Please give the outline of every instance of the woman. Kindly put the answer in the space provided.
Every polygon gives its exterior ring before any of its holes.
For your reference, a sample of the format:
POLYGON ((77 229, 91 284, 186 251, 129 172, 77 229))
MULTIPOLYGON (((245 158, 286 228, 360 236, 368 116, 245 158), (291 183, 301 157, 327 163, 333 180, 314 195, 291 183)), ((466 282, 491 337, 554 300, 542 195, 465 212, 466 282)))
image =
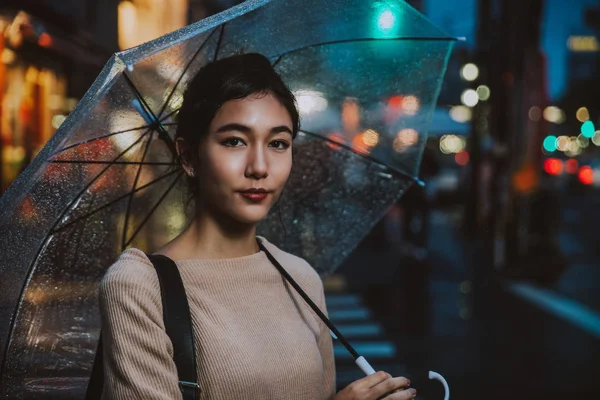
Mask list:
MULTIPOLYGON (((266 247, 321 309, 325 311, 323 287, 319 276, 305 260, 280 250, 264 238, 255 236, 256 227, 280 197, 292 167, 292 142, 299 128, 299 118, 294 98, 265 57, 258 54, 246 54, 223 59, 203 67, 188 86, 179 115, 176 146, 196 207, 195 218, 180 235, 156 252, 176 261, 189 301, 195 340, 198 375, 202 399, 292 399, 296 400, 407 399, 415 396, 406 378, 394 378, 383 372, 358 380, 335 395, 335 371, 331 337, 327 328, 284 279, 259 248, 257 239, 266 247)), ((137 249, 127 249, 110 268, 100 284, 105 370, 104 399, 181 399, 176 369, 172 357, 172 345, 164 329, 159 283, 156 272, 145 254, 137 249)))

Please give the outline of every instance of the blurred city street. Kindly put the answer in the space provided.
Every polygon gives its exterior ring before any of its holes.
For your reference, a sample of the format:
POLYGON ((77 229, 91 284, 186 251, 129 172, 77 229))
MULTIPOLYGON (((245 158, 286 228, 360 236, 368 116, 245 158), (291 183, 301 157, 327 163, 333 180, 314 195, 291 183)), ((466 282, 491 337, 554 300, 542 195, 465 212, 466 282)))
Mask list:
MULTIPOLYGON (((355 310, 353 315, 340 314, 344 306, 334 278, 327 296, 332 318, 343 334, 345 325, 350 325, 350 338, 362 348, 367 359, 372 351, 375 367, 396 374, 408 374, 423 399, 437 399, 444 395, 437 381, 427 381, 427 370, 443 373, 450 385, 453 399, 530 399, 599 398, 600 390, 597 380, 600 351, 600 274, 597 261, 599 249, 594 245, 594 232, 600 217, 595 211, 600 204, 600 196, 595 192, 591 195, 565 198, 562 216, 566 220, 560 235, 560 246, 567 258, 565 271, 557 282, 546 287, 505 278, 493 268, 482 241, 461 239, 460 209, 438 209, 431 213, 428 257, 421 261, 405 255, 396 242, 381 243, 381 238, 367 238, 338 272, 346 284, 346 296, 351 293, 355 298, 345 298, 346 310, 355 310), (360 315, 352 303, 360 299, 367 315, 360 315), (383 327, 374 331, 373 325, 383 327)), ((342 346, 337 349, 340 388, 361 374, 350 360, 345 361, 342 346)))

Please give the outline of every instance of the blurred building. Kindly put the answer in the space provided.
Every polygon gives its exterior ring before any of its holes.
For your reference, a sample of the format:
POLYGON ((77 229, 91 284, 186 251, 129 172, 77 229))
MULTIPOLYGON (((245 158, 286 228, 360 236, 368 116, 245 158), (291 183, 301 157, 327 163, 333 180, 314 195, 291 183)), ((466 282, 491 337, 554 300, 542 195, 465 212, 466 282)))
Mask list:
POLYGON ((574 35, 569 38, 567 45, 569 51, 568 56, 568 63, 567 72, 569 85, 581 80, 588 80, 593 78, 597 72, 598 68, 598 55, 600 51, 600 43, 596 37, 592 35, 574 35))
POLYGON ((0 192, 4 191, 51 137, 65 117, 75 106, 78 100, 85 92, 112 52, 117 49, 117 23, 116 0, 76 0, 38 1, 22 0, 18 1, 4 0, 0 5, 0 107, 0 192))

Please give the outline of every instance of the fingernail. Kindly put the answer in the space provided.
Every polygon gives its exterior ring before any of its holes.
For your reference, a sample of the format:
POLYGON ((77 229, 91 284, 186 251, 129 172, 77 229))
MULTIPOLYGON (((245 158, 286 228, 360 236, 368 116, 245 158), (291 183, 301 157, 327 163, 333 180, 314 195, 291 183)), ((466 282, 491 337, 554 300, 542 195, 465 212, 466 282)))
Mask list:
POLYGON ((413 397, 415 397, 417 392, 416 390, 411 388, 410 391, 411 392, 413 397))

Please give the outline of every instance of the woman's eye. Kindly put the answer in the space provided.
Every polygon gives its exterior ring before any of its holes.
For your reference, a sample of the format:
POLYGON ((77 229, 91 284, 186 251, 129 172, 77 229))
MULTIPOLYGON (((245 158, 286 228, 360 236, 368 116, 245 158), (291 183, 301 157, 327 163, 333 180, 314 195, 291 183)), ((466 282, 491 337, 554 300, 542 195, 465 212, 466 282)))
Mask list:
POLYGON ((272 142, 271 143, 272 147, 274 147, 279 150, 284 150, 288 148, 289 148, 290 145, 286 142, 282 140, 277 140, 272 142))
POLYGON ((244 143, 241 139, 237 138, 229 138, 222 142, 222 144, 228 147, 238 147, 244 144, 244 143))

